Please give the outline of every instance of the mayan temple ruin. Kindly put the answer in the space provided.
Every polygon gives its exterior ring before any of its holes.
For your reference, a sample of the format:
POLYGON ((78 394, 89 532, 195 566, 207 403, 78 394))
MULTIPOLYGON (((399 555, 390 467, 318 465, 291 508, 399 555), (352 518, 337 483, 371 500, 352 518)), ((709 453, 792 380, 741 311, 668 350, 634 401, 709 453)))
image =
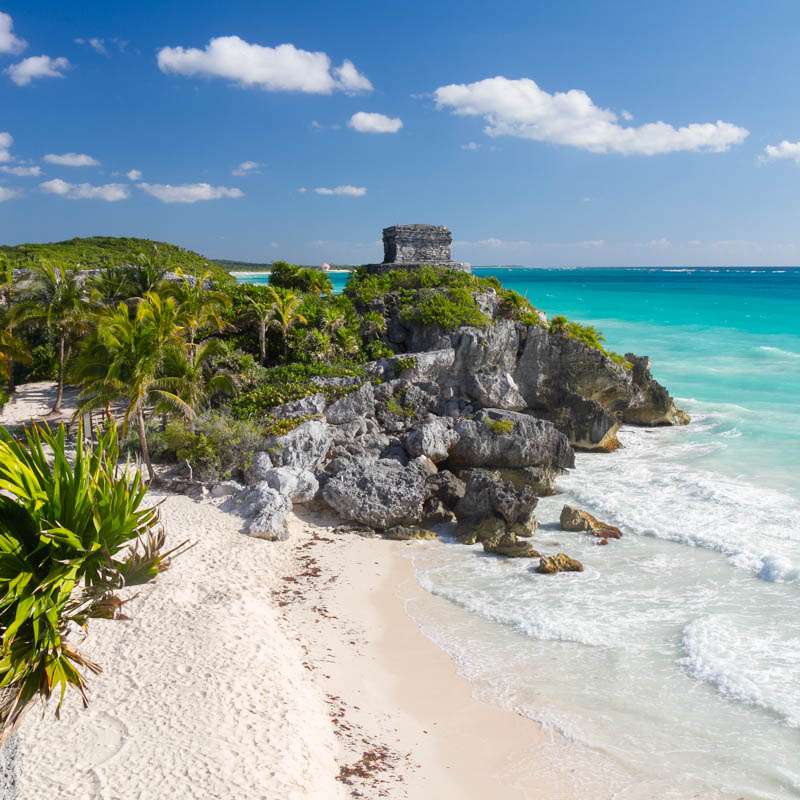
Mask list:
POLYGON ((384 259, 382 263, 366 265, 368 273, 379 274, 393 270, 404 269, 410 270, 423 265, 441 267, 464 272, 472 272, 469 263, 451 261, 451 250, 452 234, 446 227, 420 224, 396 225, 383 229, 384 259))

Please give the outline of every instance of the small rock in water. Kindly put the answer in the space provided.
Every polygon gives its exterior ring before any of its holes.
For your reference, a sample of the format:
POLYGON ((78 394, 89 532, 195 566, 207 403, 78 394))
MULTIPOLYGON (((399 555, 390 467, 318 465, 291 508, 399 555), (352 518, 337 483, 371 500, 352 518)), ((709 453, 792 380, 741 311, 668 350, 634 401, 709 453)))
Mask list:
POLYGON ((578 561, 569 557, 563 553, 559 553, 553 556, 540 558, 540 562, 536 572, 543 574, 551 574, 570 571, 583 572, 583 565, 578 561))
POLYGON ((574 508, 568 505, 563 505, 560 517, 560 524, 563 531, 585 531, 601 539, 613 538, 618 539, 622 537, 622 532, 617 528, 602 522, 586 512, 574 508))

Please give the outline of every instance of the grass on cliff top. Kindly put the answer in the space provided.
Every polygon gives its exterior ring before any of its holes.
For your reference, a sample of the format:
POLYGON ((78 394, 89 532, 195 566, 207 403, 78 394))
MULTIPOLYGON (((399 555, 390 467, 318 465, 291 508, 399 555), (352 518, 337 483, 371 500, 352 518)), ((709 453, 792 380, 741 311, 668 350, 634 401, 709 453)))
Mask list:
POLYGON ((0 252, 6 255, 14 268, 24 268, 28 261, 42 259, 56 261, 86 269, 98 268, 135 263, 136 257, 141 253, 150 255, 157 251, 160 262, 168 264, 171 270, 179 266, 188 274, 199 274, 210 271, 214 280, 221 283, 230 283, 234 280, 227 271, 196 252, 169 243, 140 238, 96 236, 49 243, 31 243, 14 246, 0 245, 0 252))
POLYGON ((381 275, 368 274, 364 268, 357 269, 351 276, 343 293, 362 309, 372 301, 394 294, 400 306, 400 316, 404 321, 420 324, 437 324, 447 331, 462 326, 484 327, 491 322, 480 310, 475 296, 490 289, 495 291, 500 298, 499 311, 501 317, 531 325, 541 325, 536 308, 525 298, 514 291, 503 288, 497 277, 480 278, 471 274, 439 267, 423 266, 414 270, 394 270, 381 275))

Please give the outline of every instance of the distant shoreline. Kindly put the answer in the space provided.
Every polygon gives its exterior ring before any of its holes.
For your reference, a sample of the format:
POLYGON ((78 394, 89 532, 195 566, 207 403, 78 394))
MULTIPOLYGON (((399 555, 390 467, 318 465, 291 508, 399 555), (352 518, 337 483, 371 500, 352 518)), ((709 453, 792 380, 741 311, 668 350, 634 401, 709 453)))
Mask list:
MULTIPOLYGON (((247 271, 235 270, 228 273, 233 276, 237 276, 241 275, 245 276, 262 275, 270 275, 271 271, 267 270, 261 271, 247 271)), ((351 270, 343 269, 332 269, 330 270, 319 270, 325 274, 335 273, 340 274, 347 274, 351 272, 351 270)))

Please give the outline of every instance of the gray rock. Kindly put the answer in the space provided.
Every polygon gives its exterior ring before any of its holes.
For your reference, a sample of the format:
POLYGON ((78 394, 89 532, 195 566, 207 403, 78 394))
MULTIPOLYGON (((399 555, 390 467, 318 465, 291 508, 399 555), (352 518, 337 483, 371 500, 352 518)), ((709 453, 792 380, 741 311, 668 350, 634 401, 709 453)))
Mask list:
POLYGON ((574 467, 574 455, 566 437, 549 422, 519 413, 494 409, 487 409, 480 412, 475 419, 461 419, 454 427, 460 438, 451 450, 447 465, 451 468, 480 467, 552 467, 562 469, 574 467))
POLYGON ((295 503, 303 503, 310 502, 315 496, 319 488, 319 483, 314 474, 307 470, 300 470, 284 467, 280 467, 267 471, 265 479, 267 484, 280 493, 285 495, 295 503))
POLYGON ((506 371, 486 368, 479 372, 468 372, 464 377, 463 388, 466 393, 478 406, 495 408, 507 410, 517 410, 524 409, 527 404, 511 374, 506 371))
POLYGON ((321 393, 316 393, 281 405, 274 408, 269 412, 269 416, 275 419, 294 419, 309 416, 317 416, 324 413, 327 405, 326 397, 321 393))
POLYGON ((468 519, 479 519, 497 515, 510 524, 518 523, 524 526, 528 525, 532 520, 533 511, 537 503, 533 490, 528 485, 517 491, 511 482, 495 480, 480 470, 474 470, 467 482, 464 495, 458 503, 455 510, 459 520, 468 519))
POLYGON ((270 455, 265 451, 258 451, 254 453, 252 461, 249 467, 244 470, 244 477, 247 484, 255 484, 265 480, 265 475, 268 470, 272 469, 273 465, 270 455))
POLYGON ((440 418, 435 418, 409 433, 406 442, 406 448, 411 457, 425 456, 435 463, 445 460, 448 456, 450 449, 459 440, 459 434, 450 428, 445 420, 440 418))
POLYGON ((210 496, 216 498, 226 496, 233 495, 245 488, 242 484, 232 480, 228 480, 215 484, 210 491, 210 496))
POLYGON ((464 497, 466 489, 466 484, 451 472, 443 470, 427 479, 426 484, 427 490, 431 497, 440 500, 446 508, 450 509, 454 508, 460 500, 464 497))
POLYGON ((422 475, 424 480, 438 473, 436 466, 431 459, 424 455, 421 455, 408 462, 408 468, 417 470, 422 475))
POLYGON ((262 493, 264 501, 250 522, 247 528, 248 535, 255 538, 261 538, 273 541, 284 541, 290 537, 286 520, 292 506, 289 498, 273 489, 269 489, 269 493, 262 493))
POLYGON ((331 428, 325 420, 311 420, 303 423, 285 435, 269 437, 266 442, 274 466, 290 467, 299 470, 307 469, 312 471, 316 469, 326 457, 332 444, 331 428))
POLYGON ((375 404, 373 392, 373 385, 369 382, 334 402, 326 409, 325 416, 328 422, 337 425, 359 421, 368 416, 374 416, 375 410, 375 404))
POLYGON ((425 481, 420 470, 405 467, 398 462, 387 460, 372 462, 365 459, 354 459, 335 472, 322 489, 322 498, 341 516, 380 529, 420 522, 424 516, 423 503, 427 495, 425 481))

